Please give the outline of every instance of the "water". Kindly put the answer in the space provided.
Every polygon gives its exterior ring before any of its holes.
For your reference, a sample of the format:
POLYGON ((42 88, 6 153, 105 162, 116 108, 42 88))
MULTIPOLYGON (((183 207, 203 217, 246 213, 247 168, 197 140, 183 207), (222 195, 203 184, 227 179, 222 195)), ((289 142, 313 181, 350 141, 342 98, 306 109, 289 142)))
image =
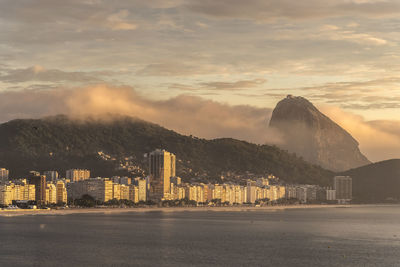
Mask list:
POLYGON ((377 206, 369 207, 315 209, 298 209, 294 210, 225 212, 219 211, 173 212, 151 212, 104 215, 106 214, 83 214, 59 216, 47 216, 0 217, 0 266, 187 266, 208 266, 212 265, 225 266, 400 266, 400 206, 377 206))

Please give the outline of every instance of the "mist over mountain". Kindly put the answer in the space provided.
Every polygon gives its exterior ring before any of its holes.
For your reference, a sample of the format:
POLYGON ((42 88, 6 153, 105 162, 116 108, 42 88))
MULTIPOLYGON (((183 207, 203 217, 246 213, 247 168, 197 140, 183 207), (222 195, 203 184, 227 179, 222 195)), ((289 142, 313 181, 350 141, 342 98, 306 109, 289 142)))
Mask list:
POLYGON ((248 172, 260 175, 272 173, 287 182, 307 183, 311 184, 330 185, 333 173, 311 164, 293 155, 274 146, 252 144, 247 142, 228 138, 215 139, 211 140, 182 135, 152 123, 124 116, 111 116, 107 118, 99 119, 89 118, 77 120, 62 115, 38 119, 27 119, 13 120, 0 125, 0 166, 10 169, 12 177, 24 176, 31 170, 58 170, 63 174, 67 168, 89 168, 92 172, 92 176, 108 176, 115 175, 115 167, 109 162, 100 159, 98 155, 99 150, 117 157, 132 157, 137 165, 147 170, 147 163, 144 159, 144 154, 158 148, 163 148, 177 155, 177 174, 183 178, 206 177, 203 179, 218 179, 222 173, 230 172, 244 175, 248 172))
POLYGON ((273 111, 269 126, 276 130, 281 134, 282 142, 279 146, 304 158, 305 160, 331 170, 336 171, 342 171, 368 164, 371 162, 360 152, 358 142, 347 132, 337 124, 318 110, 313 104, 303 97, 296 97, 289 95, 278 103, 273 111))

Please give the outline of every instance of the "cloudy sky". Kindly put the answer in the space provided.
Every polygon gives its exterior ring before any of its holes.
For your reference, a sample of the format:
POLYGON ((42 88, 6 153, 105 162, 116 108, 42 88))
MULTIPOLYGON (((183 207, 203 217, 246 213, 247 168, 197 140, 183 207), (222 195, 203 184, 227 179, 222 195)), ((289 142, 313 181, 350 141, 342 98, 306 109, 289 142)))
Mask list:
POLYGON ((400 124, 398 120, 400 101, 400 1, 396 0, 203 0, 141 0, 119 1, 85 0, 0 0, 0 122, 19 117, 34 117, 58 113, 117 112, 142 117, 187 134, 193 134, 208 138, 230 136, 259 143, 278 142, 265 125, 276 102, 288 94, 300 95, 306 97, 337 122, 351 132, 360 143, 362 151, 373 161, 400 156, 400 124))

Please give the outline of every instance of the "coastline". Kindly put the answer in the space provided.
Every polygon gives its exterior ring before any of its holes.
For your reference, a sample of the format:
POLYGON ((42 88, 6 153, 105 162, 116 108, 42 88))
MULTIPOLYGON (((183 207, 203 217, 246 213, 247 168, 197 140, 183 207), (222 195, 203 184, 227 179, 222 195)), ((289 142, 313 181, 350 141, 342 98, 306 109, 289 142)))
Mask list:
POLYGON ((344 208, 376 206, 387 206, 391 204, 362 204, 334 205, 311 204, 309 205, 291 205, 252 207, 181 207, 150 207, 128 208, 76 208, 57 210, 43 210, 39 209, 31 210, 0 210, 0 217, 7 217, 37 215, 52 215, 57 216, 77 214, 103 214, 107 215, 112 214, 133 213, 152 212, 197 212, 201 211, 214 212, 238 212, 261 211, 277 211, 291 209, 301 209, 332 208, 344 208))

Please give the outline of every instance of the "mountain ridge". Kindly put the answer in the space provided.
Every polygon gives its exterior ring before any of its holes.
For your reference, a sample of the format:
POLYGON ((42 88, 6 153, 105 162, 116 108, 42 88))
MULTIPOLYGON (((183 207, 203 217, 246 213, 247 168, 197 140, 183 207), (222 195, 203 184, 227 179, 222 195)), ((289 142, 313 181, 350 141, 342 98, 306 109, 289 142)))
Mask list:
POLYGON ((0 165, 5 167, 10 166, 12 175, 21 176, 26 175, 27 171, 34 169, 40 171, 54 169, 64 171, 69 168, 92 168, 93 175, 105 176, 114 174, 111 164, 98 159, 97 152, 102 151, 119 156, 132 156, 139 165, 146 169, 147 163, 143 161, 143 154, 158 148, 163 148, 176 154, 179 161, 177 167, 178 175, 189 178, 191 176, 207 176, 217 179, 224 173, 231 172, 244 175, 247 171, 260 175, 272 173, 288 182, 310 183, 324 185, 329 185, 334 174, 322 168, 308 163, 301 159, 274 146, 252 144, 248 142, 229 138, 224 138, 208 140, 195 137, 182 135, 153 123, 146 122, 137 118, 122 116, 113 117, 107 120, 100 120, 93 118, 82 120, 75 120, 63 115, 59 115, 38 119, 19 119, 0 124, 0 165))

